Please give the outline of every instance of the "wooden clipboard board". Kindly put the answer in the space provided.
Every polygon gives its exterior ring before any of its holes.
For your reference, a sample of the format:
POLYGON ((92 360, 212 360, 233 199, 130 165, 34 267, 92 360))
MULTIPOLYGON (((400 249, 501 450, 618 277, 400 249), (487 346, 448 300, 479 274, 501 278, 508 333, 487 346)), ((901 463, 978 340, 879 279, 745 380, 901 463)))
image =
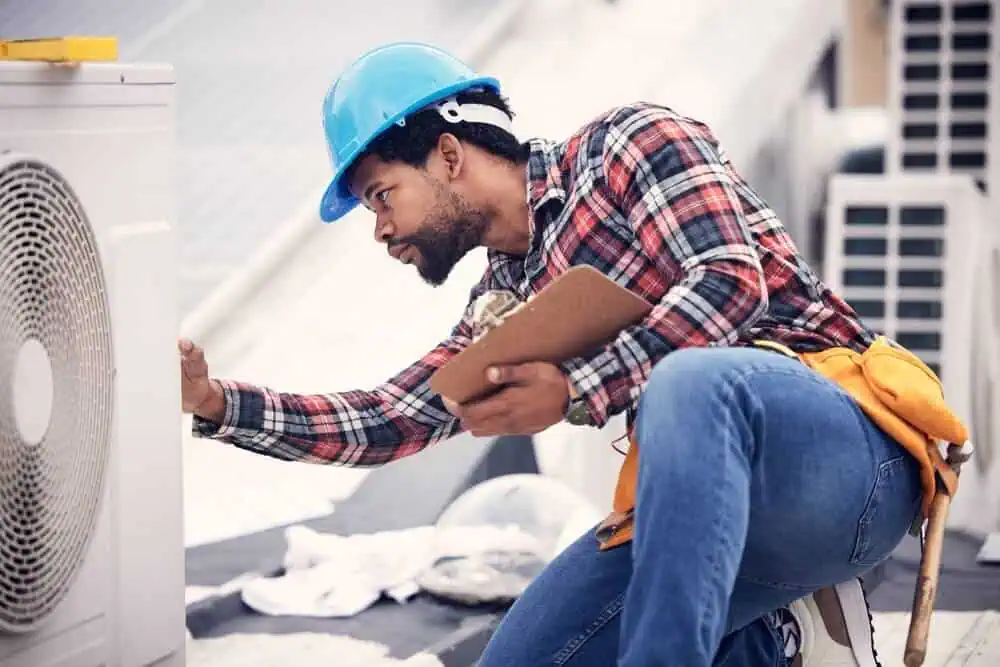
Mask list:
POLYGON ((571 268, 542 290, 530 301, 435 372, 430 380, 431 390, 459 404, 482 397, 497 389, 486 380, 486 371, 490 366, 544 361, 557 364, 588 353, 614 340, 622 330, 642 320, 652 309, 652 305, 638 295, 621 286, 593 267, 584 265, 571 268))

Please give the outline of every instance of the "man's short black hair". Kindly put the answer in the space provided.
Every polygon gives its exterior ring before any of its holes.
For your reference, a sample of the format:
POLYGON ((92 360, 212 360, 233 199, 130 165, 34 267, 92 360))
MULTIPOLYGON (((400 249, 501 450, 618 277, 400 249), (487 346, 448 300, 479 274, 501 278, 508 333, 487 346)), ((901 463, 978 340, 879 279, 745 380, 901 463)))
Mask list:
MULTIPOLYGON (((399 161, 415 167, 424 167, 431 152, 436 146, 441 135, 448 132, 460 140, 476 146, 492 154, 518 164, 527 162, 529 150, 528 144, 519 142, 514 135, 492 125, 465 122, 453 123, 446 121, 435 108, 429 108, 417 112, 407 117, 404 126, 393 125, 371 143, 355 162, 345 175, 348 183, 352 177, 354 168, 365 156, 375 155, 385 162, 399 161)), ((471 103, 486 105, 499 109, 512 119, 514 115, 504 97, 492 89, 473 89, 458 94, 456 98, 460 104, 471 103)))

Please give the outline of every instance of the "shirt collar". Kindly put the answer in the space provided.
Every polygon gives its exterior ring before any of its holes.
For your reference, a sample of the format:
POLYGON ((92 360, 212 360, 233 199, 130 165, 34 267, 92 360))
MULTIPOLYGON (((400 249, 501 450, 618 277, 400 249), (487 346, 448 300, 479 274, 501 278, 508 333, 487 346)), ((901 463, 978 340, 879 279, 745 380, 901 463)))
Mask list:
POLYGON ((566 193, 562 177, 561 160, 561 152, 557 143, 553 141, 535 138, 528 141, 530 149, 527 167, 527 202, 533 215, 537 213, 546 205, 554 201, 565 203, 566 193))
POLYGON ((530 213, 529 225, 531 238, 527 256, 515 256, 493 250, 488 251, 489 262, 495 282, 492 288, 516 289, 523 277, 526 269, 536 268, 540 261, 540 235, 545 216, 541 213, 547 205, 560 206, 566 202, 566 192, 563 182, 560 145, 553 141, 542 139, 532 139, 528 140, 530 150, 526 170, 526 200, 530 213))

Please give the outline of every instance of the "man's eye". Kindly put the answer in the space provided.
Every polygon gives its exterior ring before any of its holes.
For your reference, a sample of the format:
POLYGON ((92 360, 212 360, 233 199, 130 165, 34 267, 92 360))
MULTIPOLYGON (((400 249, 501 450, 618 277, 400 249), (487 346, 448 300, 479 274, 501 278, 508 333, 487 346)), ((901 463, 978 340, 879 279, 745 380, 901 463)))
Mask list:
POLYGON ((389 190, 381 190, 376 195, 376 199, 384 204, 387 203, 389 192, 389 190))

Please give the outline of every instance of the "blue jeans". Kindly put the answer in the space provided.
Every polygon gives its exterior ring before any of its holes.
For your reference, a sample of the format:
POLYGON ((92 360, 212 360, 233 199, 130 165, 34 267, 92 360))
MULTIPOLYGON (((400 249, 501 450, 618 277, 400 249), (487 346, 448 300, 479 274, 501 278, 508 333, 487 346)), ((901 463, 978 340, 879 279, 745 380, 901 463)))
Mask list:
POLYGON ((639 407, 636 436, 641 447, 634 543, 599 553, 593 533, 587 533, 552 562, 508 612, 481 658, 480 667, 533 667, 545 665, 647 667, 662 665, 747 667, 785 665, 782 644, 770 618, 773 611, 816 590, 857 577, 891 554, 918 513, 921 496, 918 465, 902 448, 878 429, 840 388, 791 358, 759 349, 713 348, 684 350, 668 355, 653 371, 639 407))

